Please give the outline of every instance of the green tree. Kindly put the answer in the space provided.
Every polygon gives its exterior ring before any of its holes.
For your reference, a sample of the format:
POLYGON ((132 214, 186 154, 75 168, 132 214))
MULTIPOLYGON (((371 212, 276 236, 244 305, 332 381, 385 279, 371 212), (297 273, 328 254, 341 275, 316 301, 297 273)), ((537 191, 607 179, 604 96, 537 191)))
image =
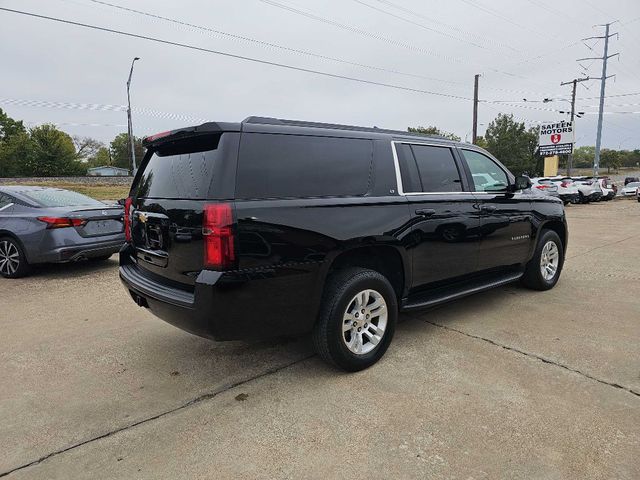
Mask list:
POLYGON ((622 156, 619 151, 608 149, 602 149, 600 158, 602 167, 607 167, 609 174, 612 168, 617 172, 620 166, 622 156))
POLYGON ((86 165, 77 159, 75 146, 70 136, 50 124, 45 124, 31 129, 30 134, 30 138, 33 150, 32 155, 25 161, 25 173, 30 176, 47 176, 80 175, 86 174, 86 165))
POLYGON ((595 146, 582 146, 574 149, 573 160, 573 166, 576 168, 590 168, 593 164, 595 153, 595 146))
POLYGON ((536 153, 538 146, 538 133, 536 128, 531 128, 527 130, 524 123, 515 121, 513 115, 499 114, 489 125, 485 133, 486 148, 516 175, 526 173, 530 175, 535 175, 541 170, 539 158, 536 153))
MULTIPOLYGON (((109 147, 111 153, 112 163, 113 166, 129 169, 131 169, 130 153, 129 138, 127 133, 121 133, 114 138, 109 147)), ((136 158, 136 164, 139 165, 144 155, 144 149, 141 138, 134 137, 134 143, 136 158)))
POLYGON ((482 148, 487 149, 488 146, 487 143, 486 139, 482 136, 478 136, 476 139, 476 141, 475 145, 476 145, 482 148))
POLYGON ((0 108, 0 142, 4 141, 17 134, 26 132, 25 128, 22 121, 17 121, 10 117, 0 108))
POLYGON ((28 176, 28 171, 27 166, 32 160, 34 153, 33 144, 29 134, 25 131, 21 131, 12 135, 7 139, 0 141, 0 177, 9 177, 28 176))
POLYGON ((87 164, 89 168, 104 166, 112 166, 112 161, 110 151, 105 147, 101 147, 97 152, 87 160, 87 164))
POLYGON ((31 148, 30 140, 22 121, 17 121, 10 117, 0 108, 0 177, 12 177, 22 175, 23 163, 31 154, 31 148))
POLYGON ((432 135, 444 137, 454 141, 460 141, 460 137, 452 133, 448 132, 442 131, 438 128, 434 126, 425 127, 419 126, 417 127, 408 127, 408 131, 414 133, 418 133, 426 135, 432 135))

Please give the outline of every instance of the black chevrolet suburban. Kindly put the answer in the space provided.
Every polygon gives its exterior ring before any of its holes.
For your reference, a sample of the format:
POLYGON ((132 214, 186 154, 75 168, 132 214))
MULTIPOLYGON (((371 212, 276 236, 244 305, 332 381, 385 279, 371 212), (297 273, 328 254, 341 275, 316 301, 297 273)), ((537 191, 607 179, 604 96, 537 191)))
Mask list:
POLYGON ((250 117, 240 123, 213 123, 156 134, 145 139, 147 151, 125 203, 125 226, 127 242, 120 253, 119 277, 135 302, 164 320, 191 333, 216 340, 248 339, 311 333, 320 357, 351 372, 366 368, 382 357, 392 339, 399 312, 425 308, 519 280, 526 287, 547 291, 558 282, 567 246, 567 225, 561 200, 532 194, 528 177, 514 177, 500 162, 479 147, 436 137, 372 128, 250 117))

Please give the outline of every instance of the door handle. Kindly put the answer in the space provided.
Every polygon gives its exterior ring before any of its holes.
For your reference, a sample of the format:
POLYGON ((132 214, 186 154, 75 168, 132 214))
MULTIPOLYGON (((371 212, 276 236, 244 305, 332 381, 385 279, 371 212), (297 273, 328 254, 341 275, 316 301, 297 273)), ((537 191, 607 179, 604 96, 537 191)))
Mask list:
POLYGON ((496 211, 497 207, 493 205, 482 205, 481 208, 482 211, 488 212, 492 212, 496 211))
POLYGON ((436 212, 434 209, 430 209, 426 208, 424 209, 416 209, 415 211, 416 215, 427 217, 433 216, 436 212))

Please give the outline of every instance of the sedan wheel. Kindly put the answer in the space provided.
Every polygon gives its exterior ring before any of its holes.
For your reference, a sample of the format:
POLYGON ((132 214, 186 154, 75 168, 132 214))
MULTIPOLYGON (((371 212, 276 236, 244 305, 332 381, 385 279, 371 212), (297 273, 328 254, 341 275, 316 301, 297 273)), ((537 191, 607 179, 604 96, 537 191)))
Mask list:
POLYGON ((16 278, 22 276, 27 273, 28 265, 18 243, 14 240, 10 238, 0 239, 0 275, 7 278, 16 278))

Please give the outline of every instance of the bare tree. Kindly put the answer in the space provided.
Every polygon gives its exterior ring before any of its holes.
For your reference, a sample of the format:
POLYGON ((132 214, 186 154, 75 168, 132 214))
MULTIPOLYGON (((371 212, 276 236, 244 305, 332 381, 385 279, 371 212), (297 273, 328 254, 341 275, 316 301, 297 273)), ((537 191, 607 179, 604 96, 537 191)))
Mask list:
POLYGON ((95 156, 101 148, 106 147, 103 143, 95 139, 88 137, 73 136, 72 138, 74 145, 76 149, 76 157, 77 159, 85 161, 95 156))

